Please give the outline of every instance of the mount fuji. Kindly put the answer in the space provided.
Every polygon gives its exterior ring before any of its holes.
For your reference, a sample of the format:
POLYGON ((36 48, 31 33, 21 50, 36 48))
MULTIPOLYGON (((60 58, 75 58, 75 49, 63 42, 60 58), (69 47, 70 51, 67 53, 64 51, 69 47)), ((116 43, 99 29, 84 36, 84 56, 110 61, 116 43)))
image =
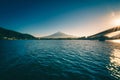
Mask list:
POLYGON ((56 32, 56 33, 46 36, 40 38, 77 38, 75 36, 66 34, 62 32, 56 32))

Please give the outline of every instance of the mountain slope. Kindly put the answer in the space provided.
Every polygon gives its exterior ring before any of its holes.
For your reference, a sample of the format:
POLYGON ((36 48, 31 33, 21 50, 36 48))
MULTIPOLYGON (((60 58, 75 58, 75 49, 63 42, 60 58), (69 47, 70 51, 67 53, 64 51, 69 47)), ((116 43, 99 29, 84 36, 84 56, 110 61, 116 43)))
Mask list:
POLYGON ((116 26, 118 27, 114 27, 103 31, 93 35, 87 37, 90 39, 98 39, 102 37, 104 37, 108 38, 108 36, 105 36, 108 34, 113 32, 120 31, 120 26, 116 26))
POLYGON ((57 32, 53 34, 48 36, 42 37, 40 38, 75 38, 75 36, 69 35, 61 32, 57 32))
POLYGON ((0 39, 12 40, 21 39, 35 39, 35 37, 31 35, 27 34, 20 33, 12 30, 10 30, 0 27, 0 39))

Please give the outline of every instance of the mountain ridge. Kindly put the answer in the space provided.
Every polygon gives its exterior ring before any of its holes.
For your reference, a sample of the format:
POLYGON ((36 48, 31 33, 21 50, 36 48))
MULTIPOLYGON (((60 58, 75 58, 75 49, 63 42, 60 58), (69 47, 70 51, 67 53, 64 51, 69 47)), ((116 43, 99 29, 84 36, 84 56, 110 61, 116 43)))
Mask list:
POLYGON ((71 35, 69 35, 65 33, 59 31, 59 32, 54 33, 50 35, 41 37, 39 38, 77 38, 75 36, 71 35))

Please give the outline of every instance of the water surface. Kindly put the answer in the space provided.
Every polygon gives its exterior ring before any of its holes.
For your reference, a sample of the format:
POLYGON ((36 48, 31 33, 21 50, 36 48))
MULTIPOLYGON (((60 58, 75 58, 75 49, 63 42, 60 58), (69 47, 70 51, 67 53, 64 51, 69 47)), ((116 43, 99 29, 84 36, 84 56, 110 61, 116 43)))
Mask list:
POLYGON ((101 42, 97 41, 81 40, 23 40, 7 41, 1 40, 0 43, 0 80, 120 80, 120 43, 110 42, 111 41, 101 42))

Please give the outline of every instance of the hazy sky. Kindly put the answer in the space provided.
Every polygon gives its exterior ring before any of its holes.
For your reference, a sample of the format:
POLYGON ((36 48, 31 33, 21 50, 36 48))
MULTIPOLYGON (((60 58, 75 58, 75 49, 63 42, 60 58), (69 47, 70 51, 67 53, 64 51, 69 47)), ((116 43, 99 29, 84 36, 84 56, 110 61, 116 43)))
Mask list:
POLYGON ((60 31, 69 34, 79 36, 87 36, 101 31, 109 28, 113 26, 114 25, 113 20, 113 19, 118 18, 120 19, 120 0, 0 0, 0 26, 1 26, 5 28, 10 29, 21 32, 25 33, 29 33, 36 36, 43 36, 54 33, 58 31, 60 31))

